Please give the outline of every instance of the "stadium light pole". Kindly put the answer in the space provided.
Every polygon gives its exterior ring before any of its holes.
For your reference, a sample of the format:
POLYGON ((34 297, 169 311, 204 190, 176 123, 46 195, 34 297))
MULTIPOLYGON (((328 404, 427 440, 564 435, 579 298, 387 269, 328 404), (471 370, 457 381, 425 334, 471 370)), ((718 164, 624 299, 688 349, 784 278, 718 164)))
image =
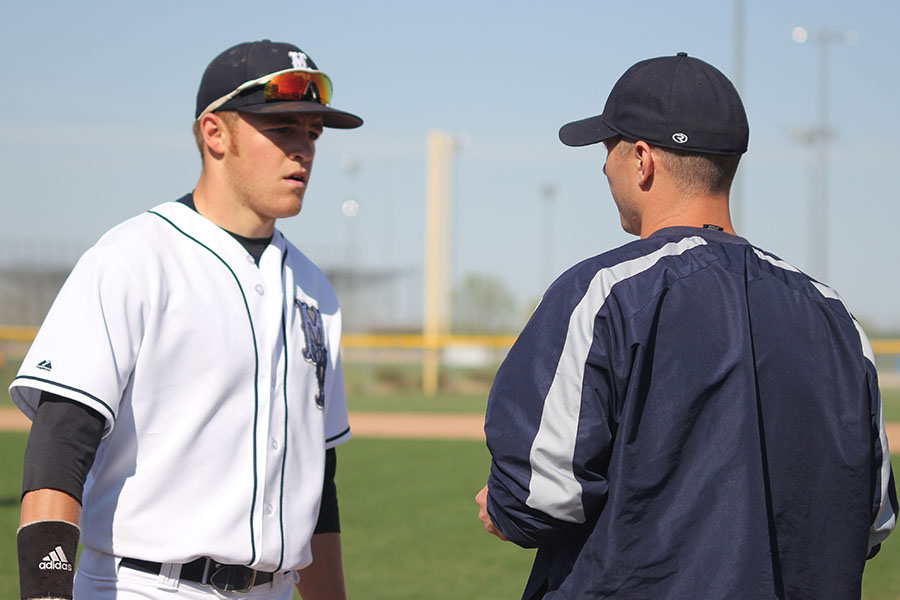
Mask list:
POLYGON ((810 146, 812 157, 810 196, 808 208, 809 214, 809 268, 813 276, 823 281, 828 279, 828 245, 827 240, 828 218, 828 147, 834 133, 829 124, 829 46, 833 44, 851 45, 857 43, 858 37, 854 31, 842 30, 819 29, 810 31, 802 27, 795 27, 792 31, 792 39, 799 44, 811 42, 817 45, 818 113, 818 125, 799 131, 796 137, 810 146))
MULTIPOLYGON (((733 23, 733 58, 734 62, 733 69, 733 82, 741 97, 745 98, 745 58, 746 36, 745 0, 734 0, 733 23)), ((742 169, 738 170, 732 185, 730 200, 731 215, 734 226, 739 229, 743 225, 744 217, 744 188, 742 171, 747 168, 745 164, 742 169)))

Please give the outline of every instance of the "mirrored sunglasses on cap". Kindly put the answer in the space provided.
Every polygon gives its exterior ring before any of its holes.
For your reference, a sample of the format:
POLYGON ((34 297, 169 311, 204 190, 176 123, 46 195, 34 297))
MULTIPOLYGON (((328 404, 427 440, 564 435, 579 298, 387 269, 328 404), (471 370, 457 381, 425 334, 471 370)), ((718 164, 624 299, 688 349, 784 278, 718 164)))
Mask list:
POLYGON ((201 113, 198 118, 216 110, 245 91, 254 87, 263 86, 263 97, 265 102, 282 101, 305 101, 316 102, 323 105, 330 104, 332 96, 332 84, 330 79, 323 71, 290 69, 273 73, 244 83, 228 94, 210 103, 201 113))

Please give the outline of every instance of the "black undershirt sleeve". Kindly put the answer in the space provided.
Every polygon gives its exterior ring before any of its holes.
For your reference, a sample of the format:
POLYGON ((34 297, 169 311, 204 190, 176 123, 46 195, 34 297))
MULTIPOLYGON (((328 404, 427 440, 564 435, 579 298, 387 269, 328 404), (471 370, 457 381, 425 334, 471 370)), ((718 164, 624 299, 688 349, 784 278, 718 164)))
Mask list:
POLYGON ((23 494, 37 489, 53 489, 65 492, 81 502, 84 484, 93 462, 104 431, 105 419, 100 413, 84 405, 57 395, 44 391, 41 395, 38 408, 32 426, 25 453, 23 476, 23 494))
POLYGON ((336 450, 332 448, 326 450, 325 463, 325 472, 322 495, 322 499, 317 523, 314 534, 327 533, 340 533, 340 525, 337 494, 335 481, 336 467, 336 450))

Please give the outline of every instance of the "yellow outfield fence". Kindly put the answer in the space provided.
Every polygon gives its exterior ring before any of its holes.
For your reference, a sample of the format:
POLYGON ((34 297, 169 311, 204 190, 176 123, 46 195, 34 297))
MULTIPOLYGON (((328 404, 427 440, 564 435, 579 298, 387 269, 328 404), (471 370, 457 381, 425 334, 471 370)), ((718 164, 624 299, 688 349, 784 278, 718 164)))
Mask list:
MULTIPOLYGON (((516 335, 446 335, 428 336, 420 334, 361 334, 347 333, 342 337, 342 347, 349 349, 403 349, 416 350, 439 349, 455 346, 470 346, 496 350, 509 348, 516 339, 516 335)), ((29 343, 35 338, 37 327, 8 326, 0 325, 0 341, 24 342, 29 343)), ((900 339, 875 339, 871 341, 875 355, 900 355, 900 339)))
MULTIPOLYGON (((368 350, 391 349, 417 350, 442 349, 454 346, 475 346, 492 350, 500 350, 511 347, 517 338, 513 335, 443 335, 429 336, 416 333, 346 333, 340 342, 344 348, 368 350)), ((0 325, 0 341, 21 342, 31 342, 37 333, 38 327, 20 327, 12 325, 0 325)), ((872 348, 877 355, 900 354, 900 339, 880 339, 872 341, 872 348)))
MULTIPOLYGON (((478 346, 490 349, 501 349, 511 347, 517 336, 513 335, 443 335, 431 337, 418 334, 345 334, 342 339, 342 347, 357 349, 427 349, 431 348, 440 349, 452 346, 478 346)), ((900 355, 900 339, 876 339, 871 341, 875 355, 900 355)))
POLYGON ((29 342, 33 340, 37 332, 37 328, 30 327, 8 326, 0 325, 0 341, 29 342))
POLYGON ((491 349, 498 349, 509 348, 514 342, 517 336, 507 335, 444 335, 430 336, 418 334, 345 334, 342 339, 342 347, 350 349, 440 349, 452 346, 476 346, 491 349))
MULTIPOLYGON (((410 333, 399 334, 377 333, 348 333, 342 337, 342 346, 346 362, 365 362, 375 360, 421 362, 423 367, 423 386, 425 393, 431 395, 437 392, 437 372, 439 364, 451 364, 468 351, 478 357, 501 357, 517 338, 512 335, 426 335, 410 333)), ((883 358, 879 367, 881 384, 891 387, 900 387, 900 362, 895 362, 889 357, 900 356, 900 339, 876 339, 871 341, 875 354, 883 358)), ((8 356, 23 353, 36 334, 38 328, 0 325, 0 366, 4 361, 4 351, 8 356)))
MULTIPOLYGON (((510 347, 517 337, 512 335, 448 335, 428 336, 420 334, 344 334, 341 343, 344 348, 355 349, 439 349, 451 346, 476 346, 492 349, 501 349, 510 347)), ((26 342, 30 343, 36 335, 38 328, 34 327, 8 326, 0 325, 0 341, 26 342)), ((900 349, 900 339, 897 344, 900 349)))
POLYGON ((900 339, 883 339, 881 340, 872 340, 873 349, 876 355, 885 355, 900 354, 900 339))

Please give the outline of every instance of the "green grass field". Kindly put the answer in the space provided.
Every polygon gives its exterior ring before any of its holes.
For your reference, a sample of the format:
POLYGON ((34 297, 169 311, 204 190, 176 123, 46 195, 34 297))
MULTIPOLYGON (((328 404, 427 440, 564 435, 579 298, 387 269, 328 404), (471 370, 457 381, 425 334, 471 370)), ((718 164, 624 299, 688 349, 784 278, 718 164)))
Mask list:
POLYGON ((885 419, 888 422, 900 422, 900 389, 884 389, 882 392, 882 397, 884 409, 885 419))
MULTIPOLYGON (((477 518, 473 496, 484 483, 488 465, 487 451, 480 442, 416 441, 355 439, 340 449, 338 476, 346 573, 350 598, 364 599, 493 600, 519 597, 534 553, 499 541, 484 532, 477 518)), ((0 598, 17 598, 17 577, 14 539, 17 523, 21 463, 26 437, 24 433, 0 433, 0 598)), ((889 538, 880 554, 868 564, 864 578, 864 600, 897 600, 900 596, 900 535, 889 538)), ((900 473, 900 457, 894 456, 894 469, 900 473)))
POLYGON ((478 519, 474 496, 486 480, 489 458, 484 444, 474 442, 359 440, 339 450, 339 489, 348 584, 351 597, 376 599, 413 598, 516 598, 520 594, 529 570, 533 553, 502 542, 486 533, 478 519))
POLYGON ((424 397, 421 392, 405 391, 389 395, 357 394, 348 395, 348 410, 355 411, 437 413, 484 414, 487 403, 487 393, 477 394, 449 393, 442 393, 434 397, 424 397))
MULTIPOLYGON (((486 534, 478 518, 473 496, 485 483, 489 459, 484 445, 478 442, 357 440, 340 448, 338 479, 346 573, 350 597, 368 599, 421 599, 438 600, 518 598, 527 577, 533 554, 486 534)), ((22 459, 26 437, 25 433, 0 433, 0 598, 18 597, 15 545, 22 459)))
MULTIPOLYGON (((416 441, 356 439, 340 449, 338 476, 346 573, 350 597, 367 599, 492 600, 518 597, 526 579, 534 552, 503 543, 484 532, 477 518, 473 496, 483 485, 488 469, 488 454, 480 442, 416 441)), ((14 538, 17 524, 22 460, 26 438, 25 433, 0 433, 0 598, 17 598, 17 574, 14 538)), ((864 577, 864 600, 897 600, 900 596, 900 537, 889 538, 880 554, 869 563, 864 577)), ((900 474, 900 457, 894 456, 894 470, 900 474)))
MULTIPOLYGON (((473 497, 485 482, 490 458, 483 443, 460 441, 423 441, 355 439, 340 449, 338 475, 346 574, 351 599, 486 599, 518 598, 528 574, 533 552, 502 543, 484 532, 478 519, 473 497)), ((17 598, 17 572, 14 540, 18 517, 22 457, 27 434, 23 433, 0 433, 0 598, 17 598)), ((413 391, 383 395, 358 391, 349 395, 350 410, 483 413, 487 394, 447 393, 428 399, 413 391)), ((899 600, 900 592, 900 533, 888 539, 881 553, 868 564, 864 577, 864 600, 899 600)), ((885 412, 888 420, 900 421, 900 390, 884 392, 885 412)), ((11 404, 5 390, 19 365, 13 360, 0 370, 0 405, 11 404)), ((900 455, 893 456, 895 473, 900 473, 900 455)))

